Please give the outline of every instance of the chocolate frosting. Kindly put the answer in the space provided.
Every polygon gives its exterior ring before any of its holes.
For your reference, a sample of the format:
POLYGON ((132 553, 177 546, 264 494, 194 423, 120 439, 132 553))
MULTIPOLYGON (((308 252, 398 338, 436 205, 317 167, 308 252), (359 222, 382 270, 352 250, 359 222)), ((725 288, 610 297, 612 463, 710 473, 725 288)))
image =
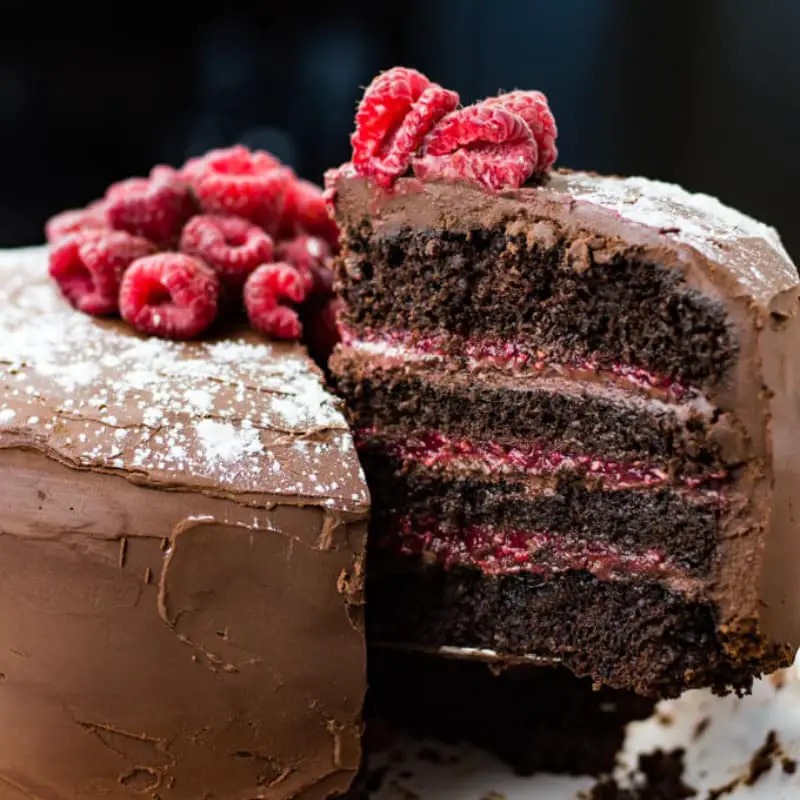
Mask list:
POLYGON ((794 573, 800 560, 800 456, 792 445, 800 424, 800 284, 797 271, 775 230, 705 195, 692 194, 679 187, 642 178, 606 177, 590 173, 557 171, 545 185, 490 194, 472 185, 400 179, 391 192, 380 190, 345 165, 331 183, 339 225, 355 228, 366 220, 375 233, 390 233, 409 226, 462 232, 495 226, 546 246, 569 240, 571 262, 579 271, 623 254, 680 271, 684 284, 723 304, 739 344, 739 359, 724 382, 701 388, 720 413, 713 431, 727 463, 740 467, 724 525, 720 564, 707 590, 722 611, 721 629, 746 636, 755 629, 776 644, 800 645, 800 589, 794 573))
POLYGON ((369 499, 353 444, 336 400, 324 391, 319 373, 299 346, 269 344, 247 332, 189 344, 142 338, 117 321, 98 321, 69 309, 47 277, 45 248, 0 254, 0 498, 0 637, 4 643, 0 664, 0 795, 41 800, 156 798, 240 800, 325 797, 346 789, 359 765, 362 704, 365 686, 362 616, 362 556, 369 499))

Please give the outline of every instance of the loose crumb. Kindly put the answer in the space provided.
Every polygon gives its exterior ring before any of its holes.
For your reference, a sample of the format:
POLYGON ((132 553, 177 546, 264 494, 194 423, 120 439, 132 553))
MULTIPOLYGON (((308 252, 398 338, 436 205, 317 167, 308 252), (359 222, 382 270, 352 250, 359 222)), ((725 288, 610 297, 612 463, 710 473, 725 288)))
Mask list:
POLYGON ((775 758, 780 754, 780 746, 778 741, 776 732, 774 730, 768 732, 764 743, 752 756, 747 776, 744 780, 745 785, 750 786, 754 785, 762 776, 771 770, 775 762, 775 758))
POLYGON ((695 725, 692 736, 692 740, 696 741, 707 731, 710 726, 711 722, 711 717, 704 717, 695 725))
MULTIPOLYGON (((765 774, 772 770, 777 757, 781 755, 781 748, 775 731, 768 731, 764 743, 752 755, 746 775, 734 779, 728 783, 709 792, 707 800, 716 800, 732 793, 741 785, 752 786, 765 774)), ((792 774, 796 768, 796 762, 785 757, 781 761, 782 768, 786 774, 792 774)))
POLYGON ((724 796, 730 794, 738 788, 741 782, 741 778, 737 778, 723 786, 710 790, 707 797, 707 800, 718 800, 724 796))
POLYGON ((581 795, 583 800, 683 800, 697 796, 697 791, 683 782, 684 760, 684 749, 677 749, 669 752, 657 750, 649 754, 644 754, 639 757, 638 769, 628 777, 632 788, 623 787, 613 778, 606 778, 597 783, 588 794, 581 795))

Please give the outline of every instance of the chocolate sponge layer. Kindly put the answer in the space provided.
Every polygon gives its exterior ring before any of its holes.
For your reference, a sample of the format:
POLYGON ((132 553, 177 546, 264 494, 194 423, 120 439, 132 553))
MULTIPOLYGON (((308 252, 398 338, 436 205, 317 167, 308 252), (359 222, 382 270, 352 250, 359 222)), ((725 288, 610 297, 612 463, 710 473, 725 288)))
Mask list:
POLYGON ((785 665, 785 654, 765 655, 761 650, 752 662, 746 648, 728 651, 717 632, 717 610, 710 604, 692 601, 657 584, 598 580, 585 572, 566 572, 550 579, 524 572, 490 577, 473 568, 445 568, 424 565, 419 558, 376 554, 370 559, 367 599, 367 632, 373 642, 396 642, 436 648, 443 646, 488 649, 507 655, 533 654, 562 663, 579 676, 589 676, 612 687, 630 689, 643 696, 674 697, 689 688, 707 686, 748 690, 754 673, 785 665))
POLYGON ((602 362, 629 362, 658 373, 700 383, 717 381, 734 362, 737 346, 721 304, 682 284, 679 271, 617 255, 606 263, 594 263, 587 269, 574 266, 566 239, 547 246, 521 235, 509 236, 503 227, 459 233, 438 230, 405 228, 377 234, 367 224, 347 230, 345 252, 338 265, 338 282, 348 309, 344 320, 355 332, 368 328, 380 330, 407 329, 425 332, 508 339, 512 334, 565 360, 577 356, 590 356, 602 362))
POLYGON ((373 500, 373 531, 390 533, 399 518, 409 514, 419 519, 431 518, 452 527, 463 528, 473 525, 555 534, 566 546, 579 542, 603 542, 633 554, 655 549, 669 557, 674 565, 694 577, 704 577, 711 573, 716 556, 720 506, 716 501, 680 493, 669 487, 640 490, 630 489, 611 491, 590 488, 577 475, 560 480, 546 491, 529 495, 521 478, 512 476, 496 479, 483 475, 446 474, 420 465, 409 467, 385 453, 376 445, 359 448, 373 500))
POLYGON ((655 413, 645 405, 620 402, 586 393, 560 393, 539 389, 533 381, 528 387, 516 389, 469 382, 435 379, 415 373, 413 369, 381 369, 363 362, 349 350, 345 349, 335 354, 331 362, 336 390, 346 401, 349 420, 356 430, 375 427, 382 431, 433 431, 485 441, 540 443, 557 452, 598 455, 606 459, 626 462, 638 459, 677 474, 697 474, 724 470, 718 447, 711 437, 709 420, 694 415, 684 419, 673 413, 655 413))

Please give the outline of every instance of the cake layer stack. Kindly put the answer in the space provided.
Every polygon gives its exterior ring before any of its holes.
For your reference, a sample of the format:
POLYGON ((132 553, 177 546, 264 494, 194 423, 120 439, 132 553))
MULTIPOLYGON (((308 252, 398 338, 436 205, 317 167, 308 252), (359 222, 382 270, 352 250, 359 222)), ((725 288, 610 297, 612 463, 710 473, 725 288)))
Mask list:
POLYGON ((753 675, 787 663, 800 636, 800 596, 790 571, 800 552, 800 516, 794 505, 800 465, 792 439, 800 427, 798 273, 773 230, 710 198, 655 181, 558 171, 541 185, 494 192, 466 183, 399 178, 388 190, 344 167, 330 183, 337 221, 344 233, 337 278, 344 302, 343 343, 331 361, 337 388, 345 400, 374 501, 369 562, 368 627, 374 641, 435 651, 443 647, 500 659, 562 662, 579 675, 644 694, 670 696, 692 686, 747 687, 753 675))

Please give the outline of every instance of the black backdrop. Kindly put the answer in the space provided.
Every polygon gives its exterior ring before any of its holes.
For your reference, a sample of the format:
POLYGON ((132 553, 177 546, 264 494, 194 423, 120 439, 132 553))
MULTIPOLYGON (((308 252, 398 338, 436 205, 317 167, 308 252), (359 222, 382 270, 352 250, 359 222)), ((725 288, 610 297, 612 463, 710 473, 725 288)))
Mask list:
POLYGON ((417 67, 470 101, 505 88, 540 88, 548 93, 560 126, 560 164, 658 177, 714 194, 778 227, 795 259, 800 256, 800 4, 794 0, 442 0, 320 2, 316 0, 286 0, 249 5, 156 2, 49 5, 0 1, 0 247, 40 242, 42 221, 52 212, 93 199, 113 180, 146 172, 154 162, 179 163, 188 155, 237 141, 274 150, 305 176, 319 181, 323 169, 346 159, 353 110, 361 89, 377 70, 399 63, 417 67))

